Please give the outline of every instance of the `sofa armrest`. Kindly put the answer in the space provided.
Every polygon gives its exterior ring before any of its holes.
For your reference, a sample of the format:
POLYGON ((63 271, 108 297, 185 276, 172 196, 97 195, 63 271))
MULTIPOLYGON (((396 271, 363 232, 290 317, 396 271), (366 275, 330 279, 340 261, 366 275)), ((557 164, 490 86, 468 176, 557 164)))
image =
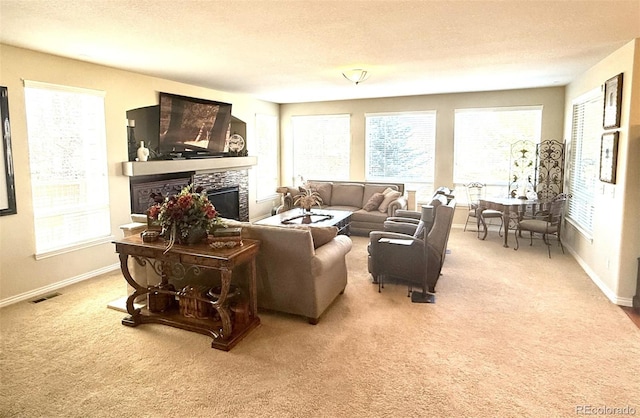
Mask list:
MULTIPOLYGON (((419 223, 400 222, 396 221, 390 221, 388 220, 384 222, 384 232, 390 232, 408 235, 413 236, 419 223)), ((398 219, 403 219, 401 218, 395 218, 398 219)))
POLYGON ((409 218, 419 220, 421 217, 421 212, 417 211, 408 210, 402 209, 397 209, 394 215, 396 217, 409 218))
POLYGON ((420 219, 418 219, 395 216, 391 217, 387 217, 385 222, 392 222, 407 223, 411 224, 416 225, 420 222, 420 219))
POLYGON ((405 210, 407 209, 407 202, 404 196, 400 196, 395 200, 390 203, 387 210, 387 215, 390 216, 395 216, 395 212, 400 209, 405 210))
POLYGON ((333 260, 342 259, 352 250, 352 241, 347 235, 338 235, 327 243, 315 249, 315 254, 312 258, 312 274, 317 275, 328 265, 330 265, 336 261, 333 260))

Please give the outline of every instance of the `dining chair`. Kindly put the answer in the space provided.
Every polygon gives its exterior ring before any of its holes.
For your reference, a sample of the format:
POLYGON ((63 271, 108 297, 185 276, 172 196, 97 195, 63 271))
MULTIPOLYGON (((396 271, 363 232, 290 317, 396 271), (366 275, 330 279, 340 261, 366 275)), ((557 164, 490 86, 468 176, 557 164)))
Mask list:
POLYGON ((546 209, 538 212, 534 218, 524 218, 518 222, 515 231, 516 246, 513 250, 518 250, 519 246, 518 237, 521 236, 522 231, 529 231, 530 235, 530 245, 533 246, 533 234, 536 233, 542 234, 542 239, 547 246, 549 259, 551 257, 549 235, 555 235, 564 255, 564 249, 561 240, 561 226, 565 204, 569 196, 565 193, 561 193, 552 200, 546 209))
MULTIPOLYGON (((479 182, 472 182, 465 185, 467 191, 468 203, 468 215, 463 229, 465 232, 469 219, 473 218, 477 220, 480 199, 484 198, 486 185, 479 182)), ((502 236, 501 231, 504 225, 503 217, 503 213, 497 210, 489 209, 485 209, 482 213, 483 220, 492 219, 500 219, 499 236, 502 236)))

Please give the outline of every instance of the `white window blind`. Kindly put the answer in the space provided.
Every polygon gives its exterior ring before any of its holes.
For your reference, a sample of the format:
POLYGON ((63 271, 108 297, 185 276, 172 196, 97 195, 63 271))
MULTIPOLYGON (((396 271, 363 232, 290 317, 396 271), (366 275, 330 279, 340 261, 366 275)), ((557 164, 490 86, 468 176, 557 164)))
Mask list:
MULTIPOLYGON (((541 137, 542 115, 542 106, 529 106, 523 107, 456 109, 454 125, 454 182, 457 187, 470 182, 475 181, 487 184, 486 195, 504 197, 508 196, 508 191, 511 145, 518 141, 524 140, 539 143, 541 137)), ((461 200, 467 200, 460 194, 461 200)))
POLYGON ((104 92, 29 81, 25 81, 25 98, 36 245, 36 257, 40 258, 77 247, 106 241, 111 234, 106 148, 104 92))
POLYGON ((586 235, 591 236, 593 229, 593 222, 595 190, 599 176, 599 163, 600 141, 602 130, 602 117, 603 97, 599 88, 580 98, 573 104, 571 141, 570 148, 568 182, 569 193, 573 196, 568 200, 567 217, 573 221, 586 235))
POLYGON ((256 196, 258 200, 269 198, 276 194, 276 189, 278 186, 278 169, 279 165, 278 160, 278 150, 277 117, 273 115, 256 114, 256 144, 258 160, 257 168, 257 192, 256 196))
POLYGON ((350 125, 350 115, 346 114, 339 115, 328 115, 296 116, 292 117, 293 147, 294 160, 293 164, 295 176, 308 180, 342 180, 349 179, 350 144, 351 140, 350 125))
POLYGON ((365 130, 366 144, 366 181, 387 181, 404 183, 406 189, 416 190, 416 199, 423 202, 433 192, 434 170, 436 111, 424 111, 422 112, 406 112, 365 114, 366 124, 365 130))

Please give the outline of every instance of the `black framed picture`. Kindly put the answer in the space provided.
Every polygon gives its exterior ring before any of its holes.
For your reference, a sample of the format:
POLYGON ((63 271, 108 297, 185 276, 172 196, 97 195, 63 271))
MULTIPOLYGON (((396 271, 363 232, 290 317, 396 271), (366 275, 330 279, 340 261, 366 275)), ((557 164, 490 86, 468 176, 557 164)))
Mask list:
POLYGON ((15 190, 14 173, 11 142, 11 135, 8 100, 8 88, 0 85, 0 113, 2 140, 3 145, 0 149, 0 161, 5 175, 0 177, 0 216, 15 214, 17 213, 15 190))
POLYGON ((604 93, 603 129, 620 128, 621 105, 622 93, 623 74, 621 73, 605 81, 604 93))
POLYGON ((617 154, 619 134, 617 131, 615 132, 606 133, 602 135, 601 144, 600 167, 600 180, 604 182, 615 184, 616 180, 617 154))

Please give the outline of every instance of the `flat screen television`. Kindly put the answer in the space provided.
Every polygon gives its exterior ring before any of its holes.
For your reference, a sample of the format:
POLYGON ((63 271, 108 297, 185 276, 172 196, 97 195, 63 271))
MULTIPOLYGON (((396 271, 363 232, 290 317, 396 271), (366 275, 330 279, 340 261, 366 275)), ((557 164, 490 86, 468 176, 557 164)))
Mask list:
POLYGON ((182 96, 160 92, 160 131, 159 150, 161 154, 166 154, 178 152, 196 152, 207 153, 215 155, 224 152, 226 141, 229 135, 232 105, 227 103, 213 101, 182 96))
POLYGON ((175 157, 201 157, 223 155, 227 150, 227 141, 230 131, 232 104, 226 103, 159 92, 159 105, 151 106, 127 111, 127 117, 130 122, 135 120, 135 141, 144 141, 150 152, 150 159, 161 159, 175 157))

